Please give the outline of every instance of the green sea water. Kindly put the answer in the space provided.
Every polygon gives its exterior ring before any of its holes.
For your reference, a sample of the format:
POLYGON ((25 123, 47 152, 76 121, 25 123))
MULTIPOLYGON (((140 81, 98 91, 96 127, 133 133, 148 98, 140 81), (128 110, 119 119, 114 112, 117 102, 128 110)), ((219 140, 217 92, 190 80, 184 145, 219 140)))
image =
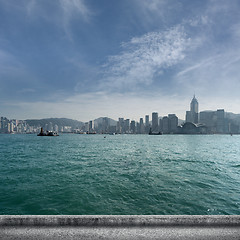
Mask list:
POLYGON ((240 214, 240 135, 161 135, 157 136, 141 135, 90 135, 64 134, 57 137, 39 137, 35 135, 8 135, 0 134, 0 214, 137 214, 189 214, 193 215, 198 214, 210 215, 221 214, 240 214))

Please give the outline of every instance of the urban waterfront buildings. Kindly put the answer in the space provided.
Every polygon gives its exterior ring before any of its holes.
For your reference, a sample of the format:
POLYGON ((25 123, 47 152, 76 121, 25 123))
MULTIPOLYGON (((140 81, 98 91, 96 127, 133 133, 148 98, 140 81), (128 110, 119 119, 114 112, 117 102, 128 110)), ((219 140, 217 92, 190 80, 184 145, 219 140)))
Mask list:
POLYGON ((151 131, 152 133, 175 134, 213 134, 240 133, 240 114, 227 113, 222 109, 203 111, 199 111, 199 104, 194 94, 190 104, 190 111, 186 111, 186 118, 184 124, 179 124, 179 118, 174 114, 169 114, 160 118, 158 112, 153 112, 151 122, 149 115, 145 115, 145 118, 141 117, 138 122, 134 120, 126 119, 119 117, 117 122, 107 117, 104 117, 86 122, 77 128, 63 124, 59 125, 48 120, 43 126, 40 124, 35 125, 23 120, 18 120, 14 119, 10 120, 5 117, 1 117, 0 124, 0 133, 38 133, 42 126, 45 131, 52 131, 70 133, 72 132, 77 133, 100 133, 98 134, 107 133, 130 134, 147 134, 151 131))

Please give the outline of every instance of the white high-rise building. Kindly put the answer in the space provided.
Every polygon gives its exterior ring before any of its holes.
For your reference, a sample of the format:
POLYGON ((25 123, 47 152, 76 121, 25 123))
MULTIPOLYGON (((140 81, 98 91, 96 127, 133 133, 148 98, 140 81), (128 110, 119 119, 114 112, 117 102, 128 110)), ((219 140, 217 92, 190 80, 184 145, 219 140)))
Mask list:
POLYGON ((198 109, 199 105, 197 100, 195 96, 195 94, 190 104, 190 111, 186 111, 186 122, 189 122, 198 123, 198 109))

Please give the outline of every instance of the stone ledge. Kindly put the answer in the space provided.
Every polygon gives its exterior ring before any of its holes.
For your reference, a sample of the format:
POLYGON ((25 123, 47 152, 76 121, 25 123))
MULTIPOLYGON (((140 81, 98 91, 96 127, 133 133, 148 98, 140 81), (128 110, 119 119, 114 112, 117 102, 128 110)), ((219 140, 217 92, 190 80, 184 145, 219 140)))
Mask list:
POLYGON ((240 215, 0 215, 0 227, 21 227, 19 226, 28 227, 64 227, 62 226, 71 227, 77 226, 80 227, 229 227, 240 227, 240 215))

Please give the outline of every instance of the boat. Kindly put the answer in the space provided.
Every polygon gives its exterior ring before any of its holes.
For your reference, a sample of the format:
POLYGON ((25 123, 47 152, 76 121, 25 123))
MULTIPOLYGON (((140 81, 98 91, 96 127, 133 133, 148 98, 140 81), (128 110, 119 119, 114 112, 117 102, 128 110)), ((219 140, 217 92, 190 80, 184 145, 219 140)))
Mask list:
POLYGON ((152 132, 148 134, 151 135, 162 135, 162 132, 158 132, 154 133, 152 132))
POLYGON ((150 127, 149 135, 162 135, 162 132, 152 132, 152 129, 150 127))
POLYGON ((52 131, 48 131, 44 132, 42 127, 41 130, 39 134, 36 136, 59 136, 58 133, 52 131))

